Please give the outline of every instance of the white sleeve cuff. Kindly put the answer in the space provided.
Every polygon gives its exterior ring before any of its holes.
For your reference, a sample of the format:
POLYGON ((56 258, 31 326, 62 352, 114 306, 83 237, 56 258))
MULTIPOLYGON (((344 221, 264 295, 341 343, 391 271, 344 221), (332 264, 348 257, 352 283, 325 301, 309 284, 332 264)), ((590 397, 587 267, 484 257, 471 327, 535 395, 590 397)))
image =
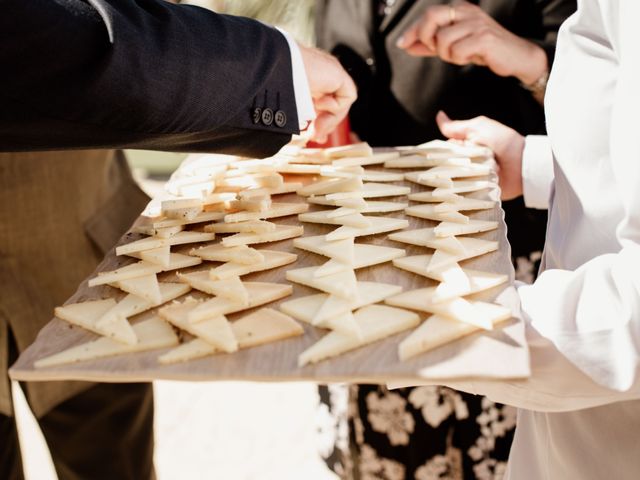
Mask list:
POLYGON ((299 47, 297 43, 289 33, 280 28, 276 28, 283 34, 287 41, 290 49, 293 77, 293 82, 295 98, 299 123, 299 127, 302 131, 307 127, 310 122, 314 120, 316 116, 310 91, 307 77, 299 47))
POLYGON ((528 135, 525 140, 522 163, 522 170, 523 192, 525 205, 530 208, 543 209, 547 209, 549 205, 549 197, 554 176, 553 165, 553 157, 549 140, 547 136, 537 135, 528 135))

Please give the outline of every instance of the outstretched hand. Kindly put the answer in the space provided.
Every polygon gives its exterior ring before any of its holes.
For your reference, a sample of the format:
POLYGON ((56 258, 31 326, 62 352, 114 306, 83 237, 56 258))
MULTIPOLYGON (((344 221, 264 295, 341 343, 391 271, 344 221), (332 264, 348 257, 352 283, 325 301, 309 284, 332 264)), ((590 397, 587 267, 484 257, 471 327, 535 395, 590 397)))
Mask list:
POLYGON ((315 110, 317 115, 312 127, 314 132, 312 140, 321 143, 326 142, 328 134, 332 132, 348 113, 351 105, 357 98, 357 92, 354 82, 335 57, 318 49, 300 46, 303 61, 315 110))
POLYGON ((522 195, 523 191, 522 180, 522 161, 525 141, 523 136, 511 128, 487 117, 481 116, 469 120, 453 121, 444 112, 440 111, 436 117, 437 124, 445 137, 453 139, 464 140, 488 147, 493 151, 498 165, 499 184, 501 189, 501 199, 510 200, 522 195))

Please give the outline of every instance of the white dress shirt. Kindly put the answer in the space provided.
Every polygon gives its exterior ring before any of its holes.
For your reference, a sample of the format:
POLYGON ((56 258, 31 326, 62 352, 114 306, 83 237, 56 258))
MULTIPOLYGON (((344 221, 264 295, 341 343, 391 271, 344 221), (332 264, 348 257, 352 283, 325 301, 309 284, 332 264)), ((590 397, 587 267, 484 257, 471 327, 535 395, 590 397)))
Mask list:
POLYGON ((523 158, 523 184, 526 204, 538 208, 549 207, 549 221, 541 274, 534 284, 518 287, 530 346, 532 375, 527 381, 450 383, 454 388, 485 395, 496 401, 520 407, 506 478, 510 480, 623 480, 640 478, 640 165, 640 0, 581 0, 577 12, 562 25, 559 33, 556 56, 546 95, 548 138, 528 137, 523 158))

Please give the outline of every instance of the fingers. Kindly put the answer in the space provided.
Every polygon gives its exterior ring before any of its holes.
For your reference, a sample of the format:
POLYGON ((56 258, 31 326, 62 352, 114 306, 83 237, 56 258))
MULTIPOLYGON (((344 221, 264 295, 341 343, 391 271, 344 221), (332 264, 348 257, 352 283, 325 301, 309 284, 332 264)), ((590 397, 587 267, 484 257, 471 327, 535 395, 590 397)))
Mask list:
POLYGON ((445 137, 461 140, 467 139, 468 135, 473 132, 472 120, 455 121, 450 119, 444 111, 439 111, 436 116, 436 121, 440 130, 445 137))
POLYGON ((400 48, 406 49, 417 43, 425 45, 430 51, 436 51, 436 45, 435 34, 439 28, 450 24, 452 20, 451 15, 451 7, 448 5, 436 5, 427 9, 420 19, 405 31, 396 44, 400 48))
POLYGON ((450 63, 458 63, 453 59, 452 51, 455 45, 459 42, 472 36, 478 27, 477 26, 477 22, 473 20, 467 20, 458 22, 452 25, 440 28, 436 34, 436 46, 437 55, 443 60, 450 63))

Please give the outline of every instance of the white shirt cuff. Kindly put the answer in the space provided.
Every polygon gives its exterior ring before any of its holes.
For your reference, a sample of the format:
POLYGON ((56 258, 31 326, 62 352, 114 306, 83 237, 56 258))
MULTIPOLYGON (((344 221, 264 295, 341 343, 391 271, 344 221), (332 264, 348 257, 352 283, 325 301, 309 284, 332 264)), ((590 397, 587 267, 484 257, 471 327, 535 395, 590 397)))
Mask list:
POLYGON ((549 205, 549 197, 554 176, 553 165, 553 157, 550 143, 547 136, 537 135, 528 135, 525 140, 525 145, 523 153, 522 167, 523 192, 525 205, 530 208, 543 209, 547 209, 549 205))
POLYGON ((283 34, 287 41, 290 49, 293 77, 294 91, 300 130, 304 130, 316 117, 307 77, 299 46, 289 33, 280 28, 276 28, 283 34))

